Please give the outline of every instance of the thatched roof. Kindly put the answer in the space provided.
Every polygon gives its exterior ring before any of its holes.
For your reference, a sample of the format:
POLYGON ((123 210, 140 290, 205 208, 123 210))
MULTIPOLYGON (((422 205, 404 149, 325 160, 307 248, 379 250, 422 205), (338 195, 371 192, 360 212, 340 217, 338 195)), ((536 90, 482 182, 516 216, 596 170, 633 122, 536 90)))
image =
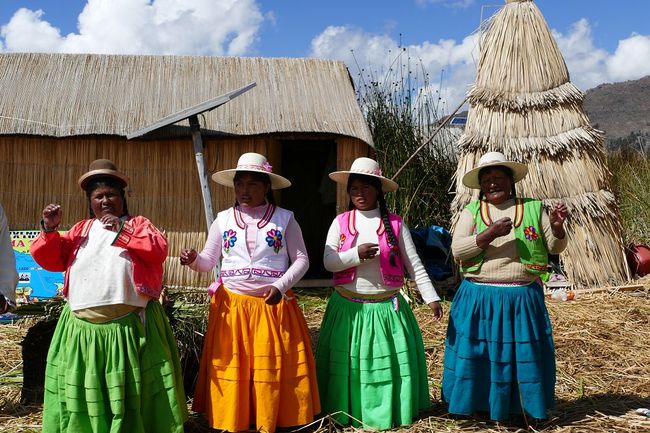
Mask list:
POLYGON ((571 83, 564 59, 540 11, 531 0, 506 0, 506 5, 492 18, 481 44, 481 53, 476 82, 468 94, 470 105, 466 129, 459 141, 459 161, 456 175, 457 185, 453 208, 456 219, 460 212, 479 193, 462 185, 461 179, 466 172, 477 166, 480 156, 489 151, 501 151, 510 159, 528 164, 530 174, 517 185, 518 194, 543 200, 547 207, 561 200, 569 207, 570 215, 566 227, 570 243, 561 257, 570 280, 580 286, 593 286, 620 282, 628 277, 622 242, 621 226, 616 200, 610 188, 611 175, 607 167, 603 144, 603 133, 592 127, 582 107, 584 94, 571 83))
POLYGON ((200 118, 204 133, 247 135, 288 132, 295 133, 324 133, 354 137, 372 145, 371 135, 357 103, 348 70, 343 62, 317 59, 159 56, 61 54, 0 54, 0 134, 22 134, 61 137, 79 135, 115 135, 122 136, 151 124, 166 116, 236 89, 254 81, 258 85, 243 95, 200 118))

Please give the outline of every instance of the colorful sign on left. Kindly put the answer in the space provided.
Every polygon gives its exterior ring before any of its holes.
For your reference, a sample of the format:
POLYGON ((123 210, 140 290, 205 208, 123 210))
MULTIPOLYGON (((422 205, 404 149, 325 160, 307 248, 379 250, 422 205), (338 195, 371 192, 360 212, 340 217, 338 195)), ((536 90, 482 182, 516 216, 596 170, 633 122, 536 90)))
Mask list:
POLYGON ((61 294, 64 281, 64 272, 50 272, 45 270, 33 260, 29 250, 32 240, 36 238, 40 232, 38 231, 11 231, 10 234, 16 260, 16 267, 19 277, 19 281, 16 290, 16 302, 18 305, 32 302, 36 302, 48 299, 61 294))

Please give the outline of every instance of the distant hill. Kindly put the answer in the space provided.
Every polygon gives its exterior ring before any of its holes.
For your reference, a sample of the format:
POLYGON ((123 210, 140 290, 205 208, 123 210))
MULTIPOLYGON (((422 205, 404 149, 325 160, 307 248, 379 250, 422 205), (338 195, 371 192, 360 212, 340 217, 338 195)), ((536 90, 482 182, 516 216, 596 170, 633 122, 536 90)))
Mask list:
POLYGON ((586 91, 586 96, 584 102, 584 107, 592 125, 605 132, 607 142, 611 143, 614 140, 626 138, 633 134, 647 137, 646 142, 650 139, 650 75, 638 80, 609 84, 603 84, 586 91))

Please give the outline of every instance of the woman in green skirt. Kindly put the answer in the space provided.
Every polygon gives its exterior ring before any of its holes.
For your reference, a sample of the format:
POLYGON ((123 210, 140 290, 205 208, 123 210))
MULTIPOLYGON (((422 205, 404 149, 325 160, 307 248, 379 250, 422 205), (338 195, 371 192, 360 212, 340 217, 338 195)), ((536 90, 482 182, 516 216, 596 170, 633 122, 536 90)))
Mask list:
POLYGON ((437 294, 417 254, 408 229, 399 216, 388 212, 383 193, 394 191, 399 187, 396 183, 382 176, 378 163, 370 158, 359 158, 354 161, 350 170, 331 173, 330 178, 339 183, 345 184, 350 197, 350 210, 336 217, 329 230, 324 253, 324 266, 334 273, 335 291, 327 306, 320 333, 316 357, 317 374, 323 412, 332 414, 342 424, 378 429, 384 429, 411 424, 421 411, 430 407, 429 389, 422 336, 414 315, 400 293, 404 280, 404 267, 416 283, 424 300, 431 308, 435 319, 439 320, 443 314, 437 294))
POLYGON ((91 218, 78 222, 62 235, 58 230, 62 217, 61 205, 47 204, 42 213, 41 232, 31 245, 32 256, 45 270, 66 272, 63 292, 67 302, 59 319, 47 357, 43 419, 43 432, 142 433, 181 433, 188 415, 176 342, 158 299, 162 288, 163 263, 167 255, 167 240, 147 218, 129 215, 125 195, 128 179, 110 160, 95 160, 78 182, 88 197, 91 218))

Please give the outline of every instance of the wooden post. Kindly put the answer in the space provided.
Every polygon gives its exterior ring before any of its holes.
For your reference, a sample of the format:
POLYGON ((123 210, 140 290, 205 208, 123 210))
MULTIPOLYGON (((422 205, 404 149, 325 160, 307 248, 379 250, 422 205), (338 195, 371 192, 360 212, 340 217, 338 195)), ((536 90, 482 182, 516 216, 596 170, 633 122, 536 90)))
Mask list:
POLYGON ((195 156, 202 195, 206 222, 208 232, 214 220, 211 195, 208 182, 208 173, 206 172, 203 154, 204 149, 197 115, 192 115, 189 118, 193 143, 193 147, 195 156))
MULTIPOLYGON (((203 201, 205 216, 208 234, 214 219, 214 215, 212 205, 211 193, 209 187, 208 178, 208 174, 206 170, 203 154, 204 148, 201 135, 200 126, 197 115, 191 115, 189 119, 197 168, 201 189, 203 201)), ((220 266, 218 264, 213 271, 215 280, 218 281, 220 269, 219 271, 220 266)))

